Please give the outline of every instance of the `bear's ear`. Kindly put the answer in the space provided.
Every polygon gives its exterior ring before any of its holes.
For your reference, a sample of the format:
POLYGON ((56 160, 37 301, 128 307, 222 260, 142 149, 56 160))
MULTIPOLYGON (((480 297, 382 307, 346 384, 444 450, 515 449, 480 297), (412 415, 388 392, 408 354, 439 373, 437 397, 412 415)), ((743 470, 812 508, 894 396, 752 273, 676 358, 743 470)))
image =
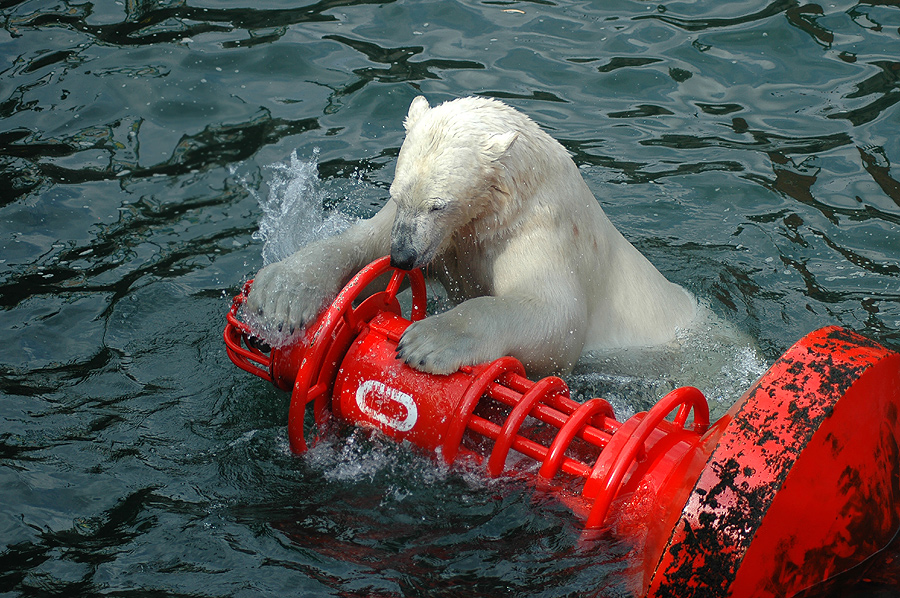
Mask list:
POLYGON ((412 101, 409 108, 407 116, 404 122, 404 128, 408 132, 415 123, 424 113, 430 109, 430 106, 424 96, 417 96, 412 101))
POLYGON ((510 131, 505 133, 492 135, 488 138, 485 150, 487 156, 491 161, 496 161, 504 157, 519 135, 518 131, 510 131))

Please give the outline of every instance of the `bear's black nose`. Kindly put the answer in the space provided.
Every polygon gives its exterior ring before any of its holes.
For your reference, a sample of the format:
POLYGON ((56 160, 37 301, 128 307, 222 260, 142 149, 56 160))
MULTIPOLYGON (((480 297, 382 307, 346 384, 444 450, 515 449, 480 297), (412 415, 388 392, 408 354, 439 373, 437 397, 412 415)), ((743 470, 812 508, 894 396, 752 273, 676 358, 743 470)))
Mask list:
POLYGON ((408 248, 403 247, 401 248, 392 248, 390 256, 391 266, 397 268, 404 270, 409 270, 413 268, 417 257, 415 252, 408 249, 408 248))

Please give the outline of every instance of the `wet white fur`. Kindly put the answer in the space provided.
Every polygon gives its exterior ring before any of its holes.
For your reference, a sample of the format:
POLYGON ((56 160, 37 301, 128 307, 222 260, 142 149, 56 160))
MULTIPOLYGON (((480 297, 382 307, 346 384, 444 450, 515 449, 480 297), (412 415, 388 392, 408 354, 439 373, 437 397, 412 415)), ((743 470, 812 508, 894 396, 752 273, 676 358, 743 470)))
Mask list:
POLYGON ((674 339, 676 330, 690 325, 697 312, 696 302, 684 289, 668 280, 613 227, 565 149, 524 115, 496 100, 466 97, 431 108, 423 97, 415 98, 404 123, 407 135, 399 154, 390 200, 376 215, 353 226, 337 236, 307 245, 286 259, 263 268, 256 277, 247 305, 269 325, 299 327, 310 320, 362 266, 383 255, 404 256, 415 266, 428 266, 459 304, 451 310, 412 324, 402 338, 398 353, 413 367, 435 373, 446 373, 508 354, 521 359, 531 375, 568 372, 581 355, 588 351, 664 344, 674 339))

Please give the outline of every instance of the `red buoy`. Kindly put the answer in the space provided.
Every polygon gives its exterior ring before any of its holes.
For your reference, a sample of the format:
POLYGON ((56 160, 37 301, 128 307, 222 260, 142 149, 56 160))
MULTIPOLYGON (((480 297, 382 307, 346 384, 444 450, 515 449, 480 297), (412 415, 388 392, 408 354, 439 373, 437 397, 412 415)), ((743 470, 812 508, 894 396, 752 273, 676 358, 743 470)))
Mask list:
POLYGON ((660 527, 669 530, 647 545, 644 583, 650 596, 745 597, 789 596, 860 563, 890 542, 900 525, 900 420, 900 355, 845 329, 828 327, 809 334, 788 350, 704 437, 701 453, 684 466, 681 475, 692 484, 666 490, 679 512, 669 511, 660 527))
POLYGON ((288 429, 292 450, 306 451, 304 420, 310 402, 319 426, 331 415, 437 453, 449 464, 465 453, 483 459, 489 476, 501 475, 511 450, 539 462, 537 478, 583 517, 588 530, 608 526, 629 537, 642 557, 635 569, 635 592, 649 596, 788 596, 856 565, 889 542, 900 525, 899 445, 900 355, 836 326, 810 334, 785 353, 724 417, 710 427, 707 402, 698 389, 686 387, 673 390, 648 411, 619 423, 605 399, 574 402, 564 381, 553 376, 532 383, 519 361, 509 356, 441 377, 417 371, 396 358, 396 345, 409 323, 425 317, 425 288, 421 272, 395 271, 386 289, 353 306, 364 288, 391 269, 386 257, 364 268, 296 342, 280 349, 262 350, 237 315, 251 283, 234 299, 225 331, 226 348, 234 364, 292 392, 288 429), (396 295, 408 275, 413 295, 411 319, 403 318, 396 295))

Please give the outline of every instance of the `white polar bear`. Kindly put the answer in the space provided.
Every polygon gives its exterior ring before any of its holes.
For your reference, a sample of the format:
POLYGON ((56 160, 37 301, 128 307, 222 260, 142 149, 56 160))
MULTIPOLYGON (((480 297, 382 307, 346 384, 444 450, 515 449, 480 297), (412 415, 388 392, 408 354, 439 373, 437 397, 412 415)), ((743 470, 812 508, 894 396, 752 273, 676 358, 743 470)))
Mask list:
POLYGON ((467 97, 431 107, 423 97, 413 99, 404 123, 407 134, 401 147, 388 203, 376 214, 336 236, 306 246, 284 260, 265 267, 257 275, 246 305, 268 327, 297 329, 310 321, 359 269, 379 257, 390 253, 392 265, 405 269, 429 266, 458 306, 410 325, 399 343, 398 356, 417 369, 438 374, 452 373, 461 367, 511 355, 521 360, 531 376, 568 372, 583 353, 594 350, 659 345, 675 339, 676 329, 688 327, 697 312, 696 302, 683 288, 669 281, 613 227, 564 148, 527 117, 497 100, 467 97))

